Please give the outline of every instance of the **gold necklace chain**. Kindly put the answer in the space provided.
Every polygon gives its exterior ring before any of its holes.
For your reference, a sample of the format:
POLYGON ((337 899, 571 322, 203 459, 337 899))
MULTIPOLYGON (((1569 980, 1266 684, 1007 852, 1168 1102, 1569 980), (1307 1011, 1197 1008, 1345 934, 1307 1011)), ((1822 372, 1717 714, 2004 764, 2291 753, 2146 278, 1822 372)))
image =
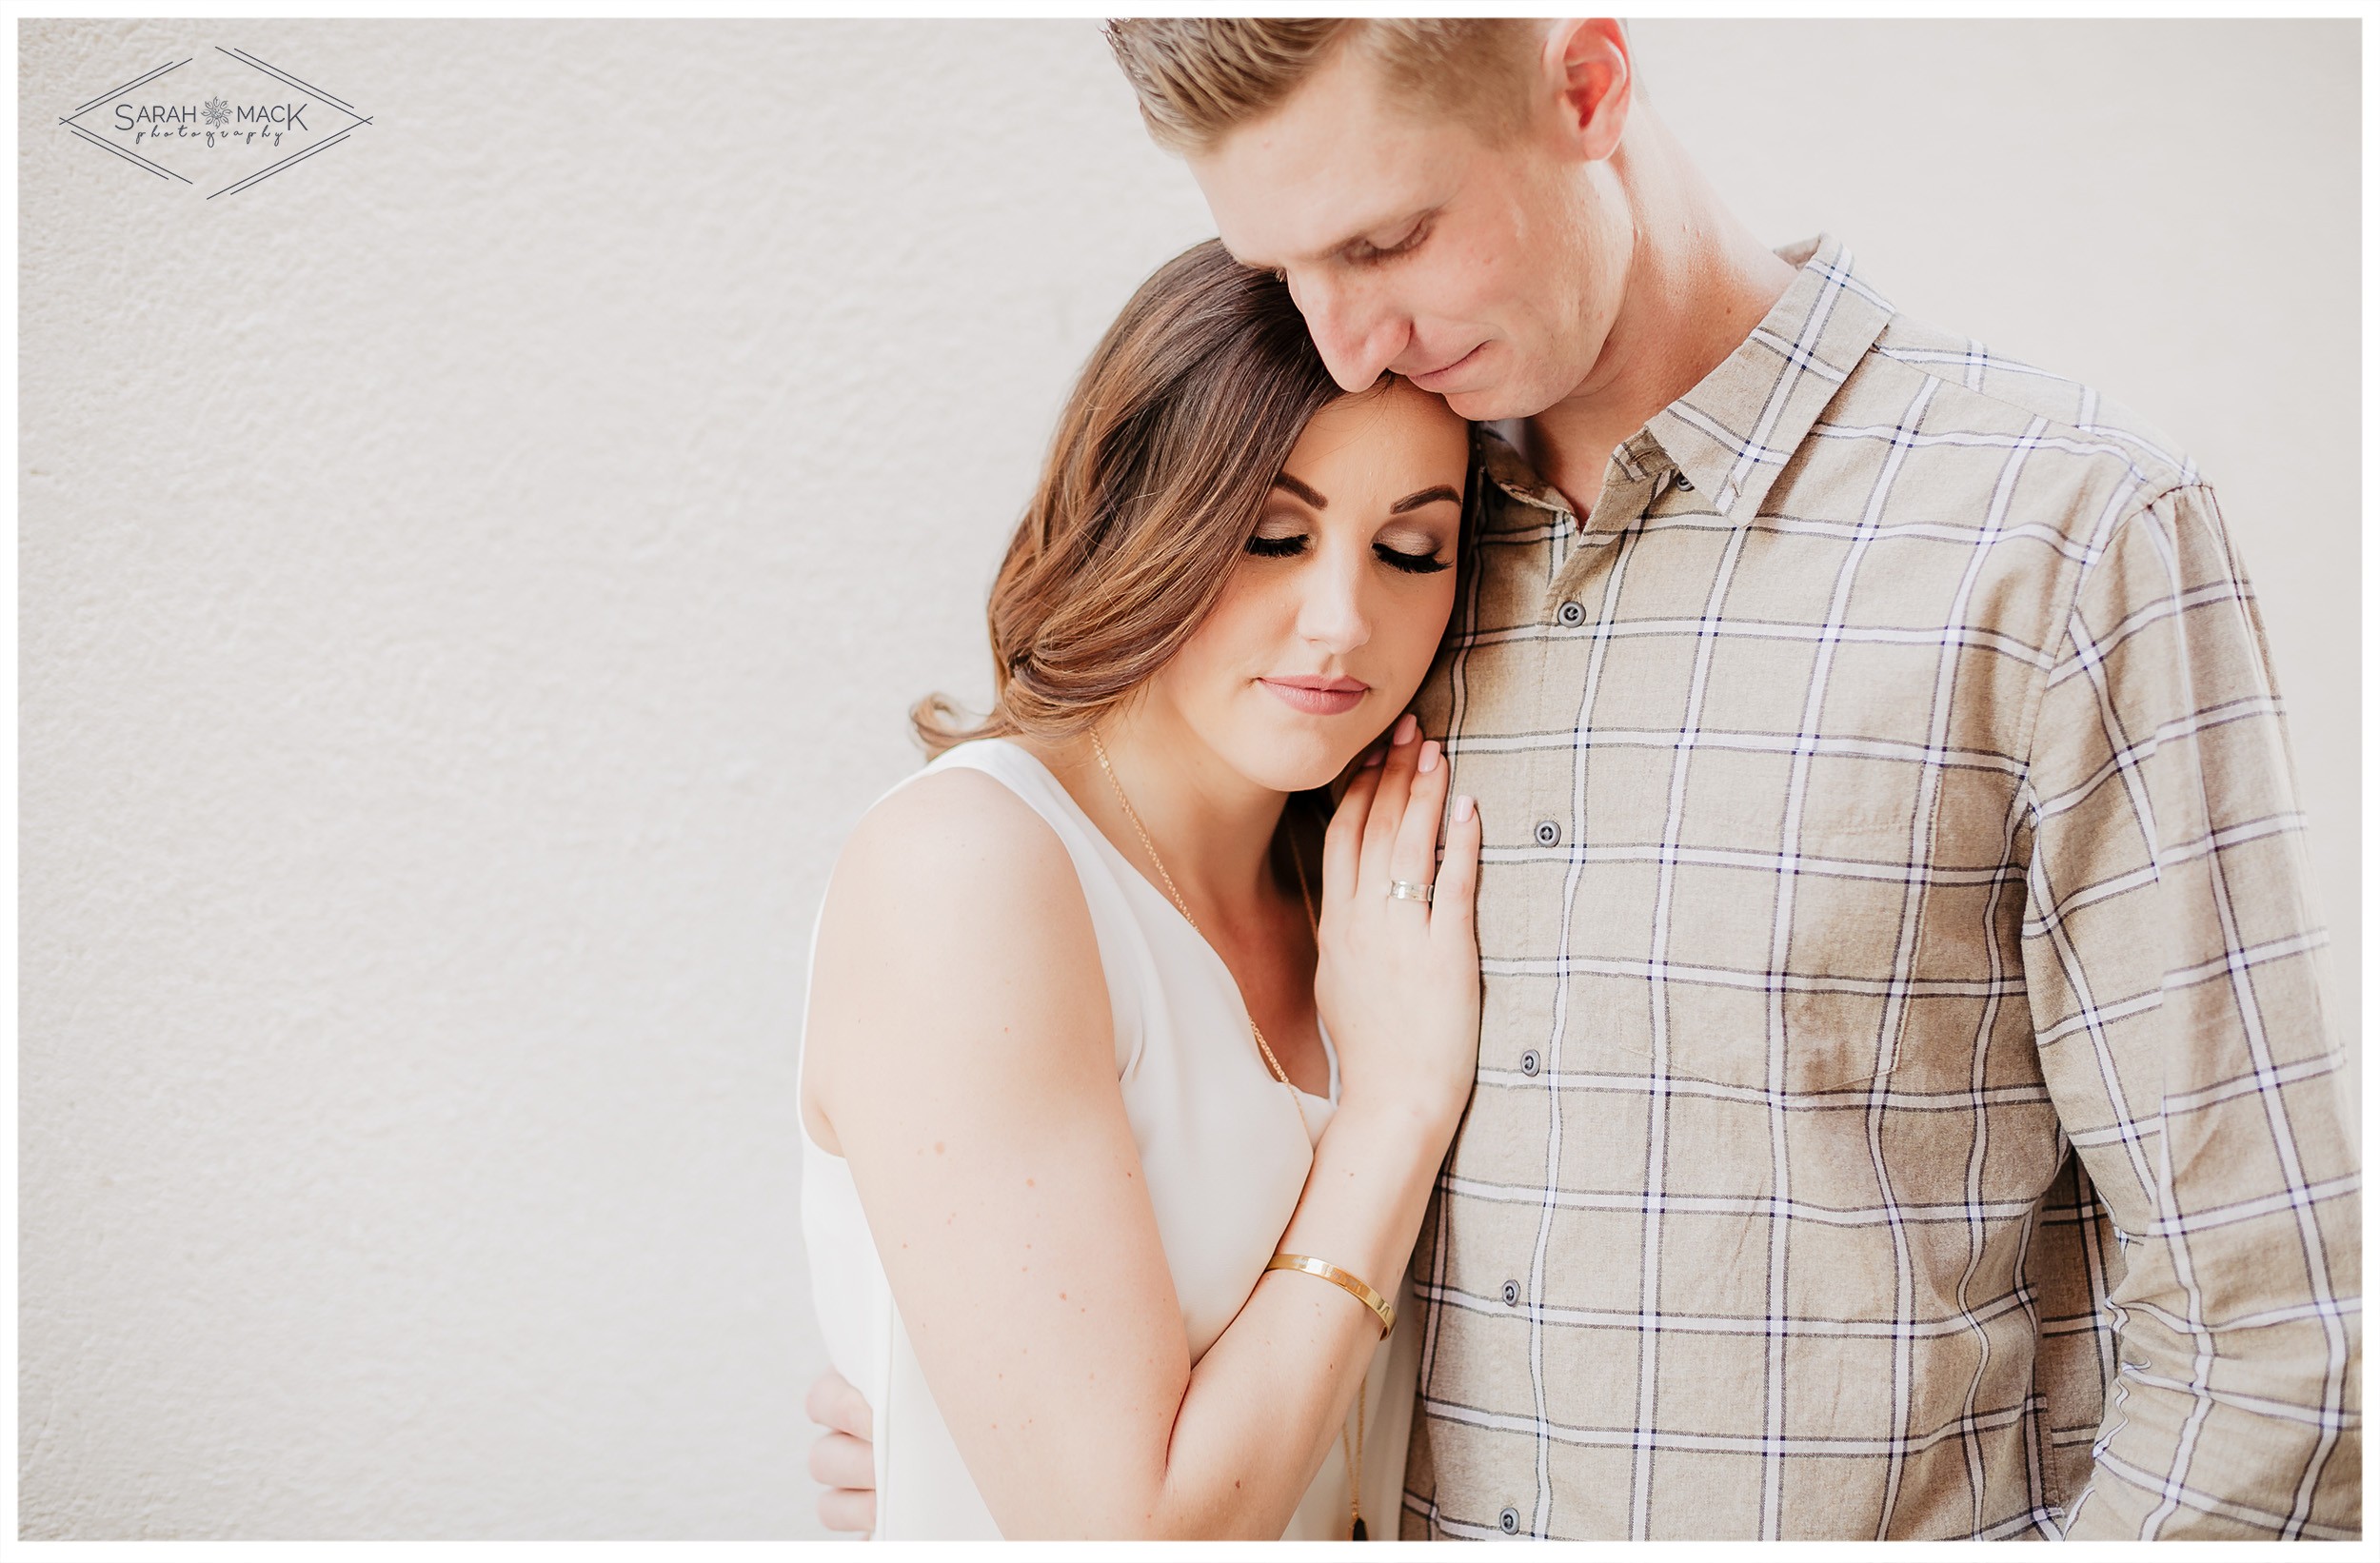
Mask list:
MULTIPOLYGON (((1144 825, 1115 775, 1106 751, 1095 730, 1089 735, 1101 765, 1125 814, 1135 829, 1168 895, 1190 926, 1203 938, 1203 934, 1160 856, 1144 825)), ((1251 1013, 1249 1024, 1260 1051, 1274 1077, 1284 1085, 1291 1083, 1251 1013)), ((1293 834, 1288 840, 1311 929, 1318 923, 1299 852, 1293 834)))
MULTIPOLYGON (((1089 735, 1101 768, 1174 904, 1195 932, 1205 938, 1157 850, 1143 823, 1115 774, 1102 742, 1094 730, 1089 735)), ((1351 1512, 1351 1540, 1368 1539, 1360 1512, 1360 1465, 1368 1395, 1368 1372, 1360 1380, 1351 1446, 1346 1427, 1342 1426, 1341 1447, 1347 1457, 1351 1512)), ((1275 1056, 1251 1012, 1249 1018, 1251 1032, 1275 1078, 1291 1090, 1302 1122, 1304 1118, 1303 1103, 1296 1101, 1298 1092, 1275 1056)), ((1319 923, 1294 832, 1287 838, 1310 928, 1319 935, 1319 923)))

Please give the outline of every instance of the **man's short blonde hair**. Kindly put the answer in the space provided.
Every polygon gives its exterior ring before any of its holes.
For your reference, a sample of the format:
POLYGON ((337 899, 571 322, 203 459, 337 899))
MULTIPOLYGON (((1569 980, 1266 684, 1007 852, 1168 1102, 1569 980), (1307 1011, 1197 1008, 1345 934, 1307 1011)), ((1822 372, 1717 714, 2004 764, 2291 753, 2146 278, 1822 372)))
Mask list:
POLYGON ((1379 67, 1390 91, 1466 122, 1492 142, 1502 142, 1526 124, 1532 77, 1545 24, 1526 19, 1361 19, 1138 18, 1110 20, 1106 40, 1138 97, 1144 123, 1158 144, 1177 151, 1204 151, 1238 126, 1275 109, 1336 49, 1359 48, 1379 67))

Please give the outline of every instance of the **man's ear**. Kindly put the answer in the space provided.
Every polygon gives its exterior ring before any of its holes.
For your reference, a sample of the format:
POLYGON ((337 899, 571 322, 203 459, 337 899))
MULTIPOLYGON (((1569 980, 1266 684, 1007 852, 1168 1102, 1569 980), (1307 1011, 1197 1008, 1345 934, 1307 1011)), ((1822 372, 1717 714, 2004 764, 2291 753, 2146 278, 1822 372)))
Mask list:
POLYGON ((1561 139, 1575 154, 1591 161, 1608 159, 1620 143, 1634 94, 1633 64, 1623 23, 1616 18, 1557 20, 1549 30, 1540 58, 1540 79, 1556 101, 1561 139))

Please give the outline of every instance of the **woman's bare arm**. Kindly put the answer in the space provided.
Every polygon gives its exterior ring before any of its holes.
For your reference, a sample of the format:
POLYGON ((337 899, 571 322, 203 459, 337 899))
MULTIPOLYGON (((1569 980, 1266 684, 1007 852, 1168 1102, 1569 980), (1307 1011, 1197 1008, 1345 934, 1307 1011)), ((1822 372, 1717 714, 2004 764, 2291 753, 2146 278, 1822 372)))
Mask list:
MULTIPOLYGON (((834 1143, 848 1159, 902 1317, 954 1438, 1004 1535, 1278 1537, 1336 1435, 1379 1334, 1375 1316, 1338 1289, 1309 1277, 1271 1274, 1193 1372, 1176 1296, 1115 1076, 1112 1025, 1095 935, 1070 859, 1043 821, 997 781, 962 770, 904 788, 864 821, 840 863, 821 931, 805 1071, 834 1143)), ((1386 1288, 1410 1250, 1454 1116, 1383 1091, 1344 1103, 1324 1133, 1286 1244, 1325 1256, 1386 1288)), ((1451 893, 1476 859, 1476 821, 1451 893)))

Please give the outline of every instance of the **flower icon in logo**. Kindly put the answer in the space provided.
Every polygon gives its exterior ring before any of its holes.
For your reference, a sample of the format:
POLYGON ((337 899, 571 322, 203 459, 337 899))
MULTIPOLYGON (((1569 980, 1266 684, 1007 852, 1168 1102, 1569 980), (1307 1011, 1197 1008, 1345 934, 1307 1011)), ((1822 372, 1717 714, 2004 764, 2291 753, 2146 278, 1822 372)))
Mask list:
POLYGON ((209 97, 204 107, 203 114, 208 126, 219 128, 226 124, 231 117, 229 105, 218 95, 209 97))

